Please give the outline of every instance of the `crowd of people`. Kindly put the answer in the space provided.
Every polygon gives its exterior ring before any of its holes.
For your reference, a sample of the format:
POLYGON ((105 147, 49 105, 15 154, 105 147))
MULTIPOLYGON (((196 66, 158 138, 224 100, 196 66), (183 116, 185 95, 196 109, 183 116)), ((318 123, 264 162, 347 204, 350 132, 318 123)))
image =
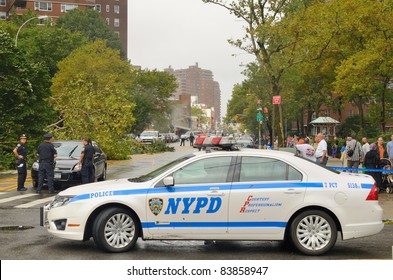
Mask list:
MULTIPOLYGON (((379 187, 381 184, 381 172, 376 172, 371 169, 380 169, 382 166, 381 159, 387 159, 390 163, 390 167, 393 160, 393 134, 390 140, 385 146, 383 137, 379 137, 375 143, 369 143, 367 137, 363 137, 360 144, 355 133, 347 138, 340 150, 342 167, 348 168, 347 172, 358 172, 358 168, 364 168, 366 169, 365 173, 373 177, 379 187)), ((315 138, 315 143, 313 144, 310 138, 306 137, 305 139, 294 137, 290 139, 288 146, 295 146, 302 156, 323 165, 326 165, 328 160, 328 146, 325 137, 321 132, 315 138)), ((335 136, 334 143, 332 146, 330 155, 333 157, 337 156, 338 147, 339 141, 335 136)))

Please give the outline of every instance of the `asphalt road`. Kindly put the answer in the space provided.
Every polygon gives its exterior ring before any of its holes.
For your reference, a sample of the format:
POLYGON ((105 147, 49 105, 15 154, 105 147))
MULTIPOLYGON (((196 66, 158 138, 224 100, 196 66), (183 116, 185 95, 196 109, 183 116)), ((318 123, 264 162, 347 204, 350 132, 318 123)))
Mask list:
MULTIPOLYGON (((157 260, 264 260, 333 260, 356 259, 392 259, 393 233, 393 224, 387 224, 381 233, 370 237, 344 241, 338 240, 335 247, 327 255, 315 257, 304 256, 286 247, 283 242, 271 241, 259 242, 218 242, 212 245, 205 245, 203 241, 148 241, 138 240, 136 248, 132 251, 120 254, 110 254, 99 251, 92 240, 85 242, 73 241, 60 239, 49 235, 45 229, 39 226, 39 207, 52 197, 45 195, 38 198, 31 190, 23 195, 12 192, 0 192, 0 260, 148 260, 152 259, 157 260)), ((113 163, 108 170, 108 179, 112 179, 138 176, 183 155, 188 154, 192 151, 189 147, 178 147, 176 152, 157 155, 136 155, 133 160, 120 163, 113 163)), ((382 195, 381 197, 386 205, 391 205, 393 195, 382 195)))

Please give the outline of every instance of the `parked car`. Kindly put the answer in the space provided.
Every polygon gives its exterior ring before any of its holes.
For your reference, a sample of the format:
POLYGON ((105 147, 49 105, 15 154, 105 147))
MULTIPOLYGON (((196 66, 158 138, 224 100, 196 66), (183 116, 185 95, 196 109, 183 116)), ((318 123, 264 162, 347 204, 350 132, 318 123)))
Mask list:
POLYGON ((171 135, 172 142, 178 142, 179 140, 179 136, 177 134, 173 133, 169 133, 170 137, 171 135))
POLYGON ((246 136, 244 137, 240 137, 236 139, 236 142, 239 147, 248 148, 255 148, 258 146, 254 144, 254 142, 253 138, 246 136))
POLYGON ((155 141, 160 140, 161 135, 160 135, 159 131, 145 130, 140 135, 140 136, 142 143, 147 144, 151 144, 155 141))
MULTIPOLYGON (((54 176, 54 186, 71 186, 81 184, 81 172, 80 167, 78 164, 83 146, 82 140, 59 140, 53 142, 58 154, 57 158, 55 159, 54 176)), ((102 181, 106 180, 107 164, 107 158, 105 154, 96 142, 93 142, 93 147, 95 152, 94 156, 95 180, 98 181, 102 181)), ((32 164, 31 172, 32 182, 34 187, 38 187, 38 178, 39 162, 37 161, 32 164)))

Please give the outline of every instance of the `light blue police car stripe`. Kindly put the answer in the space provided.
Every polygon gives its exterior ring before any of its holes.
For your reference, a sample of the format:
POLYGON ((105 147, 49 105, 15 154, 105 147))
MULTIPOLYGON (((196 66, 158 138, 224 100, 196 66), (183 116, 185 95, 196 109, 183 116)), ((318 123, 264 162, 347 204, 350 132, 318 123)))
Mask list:
MULTIPOLYGON (((323 188, 323 184, 318 182, 288 182, 284 183, 280 182, 270 182, 268 183, 254 183, 234 183, 232 186, 229 182, 228 184, 219 186, 220 191, 227 190, 233 190, 256 189, 268 189, 291 188, 323 188)), ((132 195, 155 194, 182 193, 187 192, 210 191, 212 186, 210 185, 206 185, 202 186, 177 187, 159 188, 137 189, 121 190, 117 190, 111 191, 111 195, 104 195, 107 196, 121 196, 132 195)), ((83 200, 100 197, 95 195, 97 193, 89 193, 76 196, 70 200, 70 203, 83 200)))
POLYGON ((143 228, 228 228, 285 228, 287 224, 286 222, 276 222, 272 221, 270 222, 172 222, 168 224, 157 224, 153 222, 143 222, 142 225, 143 228))
POLYGON ((371 190, 374 185, 372 184, 361 184, 361 188, 364 189, 370 189, 371 190))

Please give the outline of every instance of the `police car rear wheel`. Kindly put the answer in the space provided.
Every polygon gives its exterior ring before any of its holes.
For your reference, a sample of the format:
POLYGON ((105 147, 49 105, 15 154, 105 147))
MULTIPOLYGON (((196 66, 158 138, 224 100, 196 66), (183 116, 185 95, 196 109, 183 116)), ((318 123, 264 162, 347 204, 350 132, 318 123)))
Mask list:
POLYGON ((291 240, 296 249, 305 254, 310 255, 320 255, 325 253, 331 249, 336 242, 337 236, 337 229, 334 220, 325 212, 318 210, 310 210, 299 214, 293 221, 291 225, 290 232, 291 240))
POLYGON ((134 214, 127 210, 120 208, 110 208, 101 212, 96 219, 93 228, 93 238, 98 247, 109 252, 124 252, 130 250, 135 244, 139 234, 138 235, 139 226, 135 217, 134 214))

